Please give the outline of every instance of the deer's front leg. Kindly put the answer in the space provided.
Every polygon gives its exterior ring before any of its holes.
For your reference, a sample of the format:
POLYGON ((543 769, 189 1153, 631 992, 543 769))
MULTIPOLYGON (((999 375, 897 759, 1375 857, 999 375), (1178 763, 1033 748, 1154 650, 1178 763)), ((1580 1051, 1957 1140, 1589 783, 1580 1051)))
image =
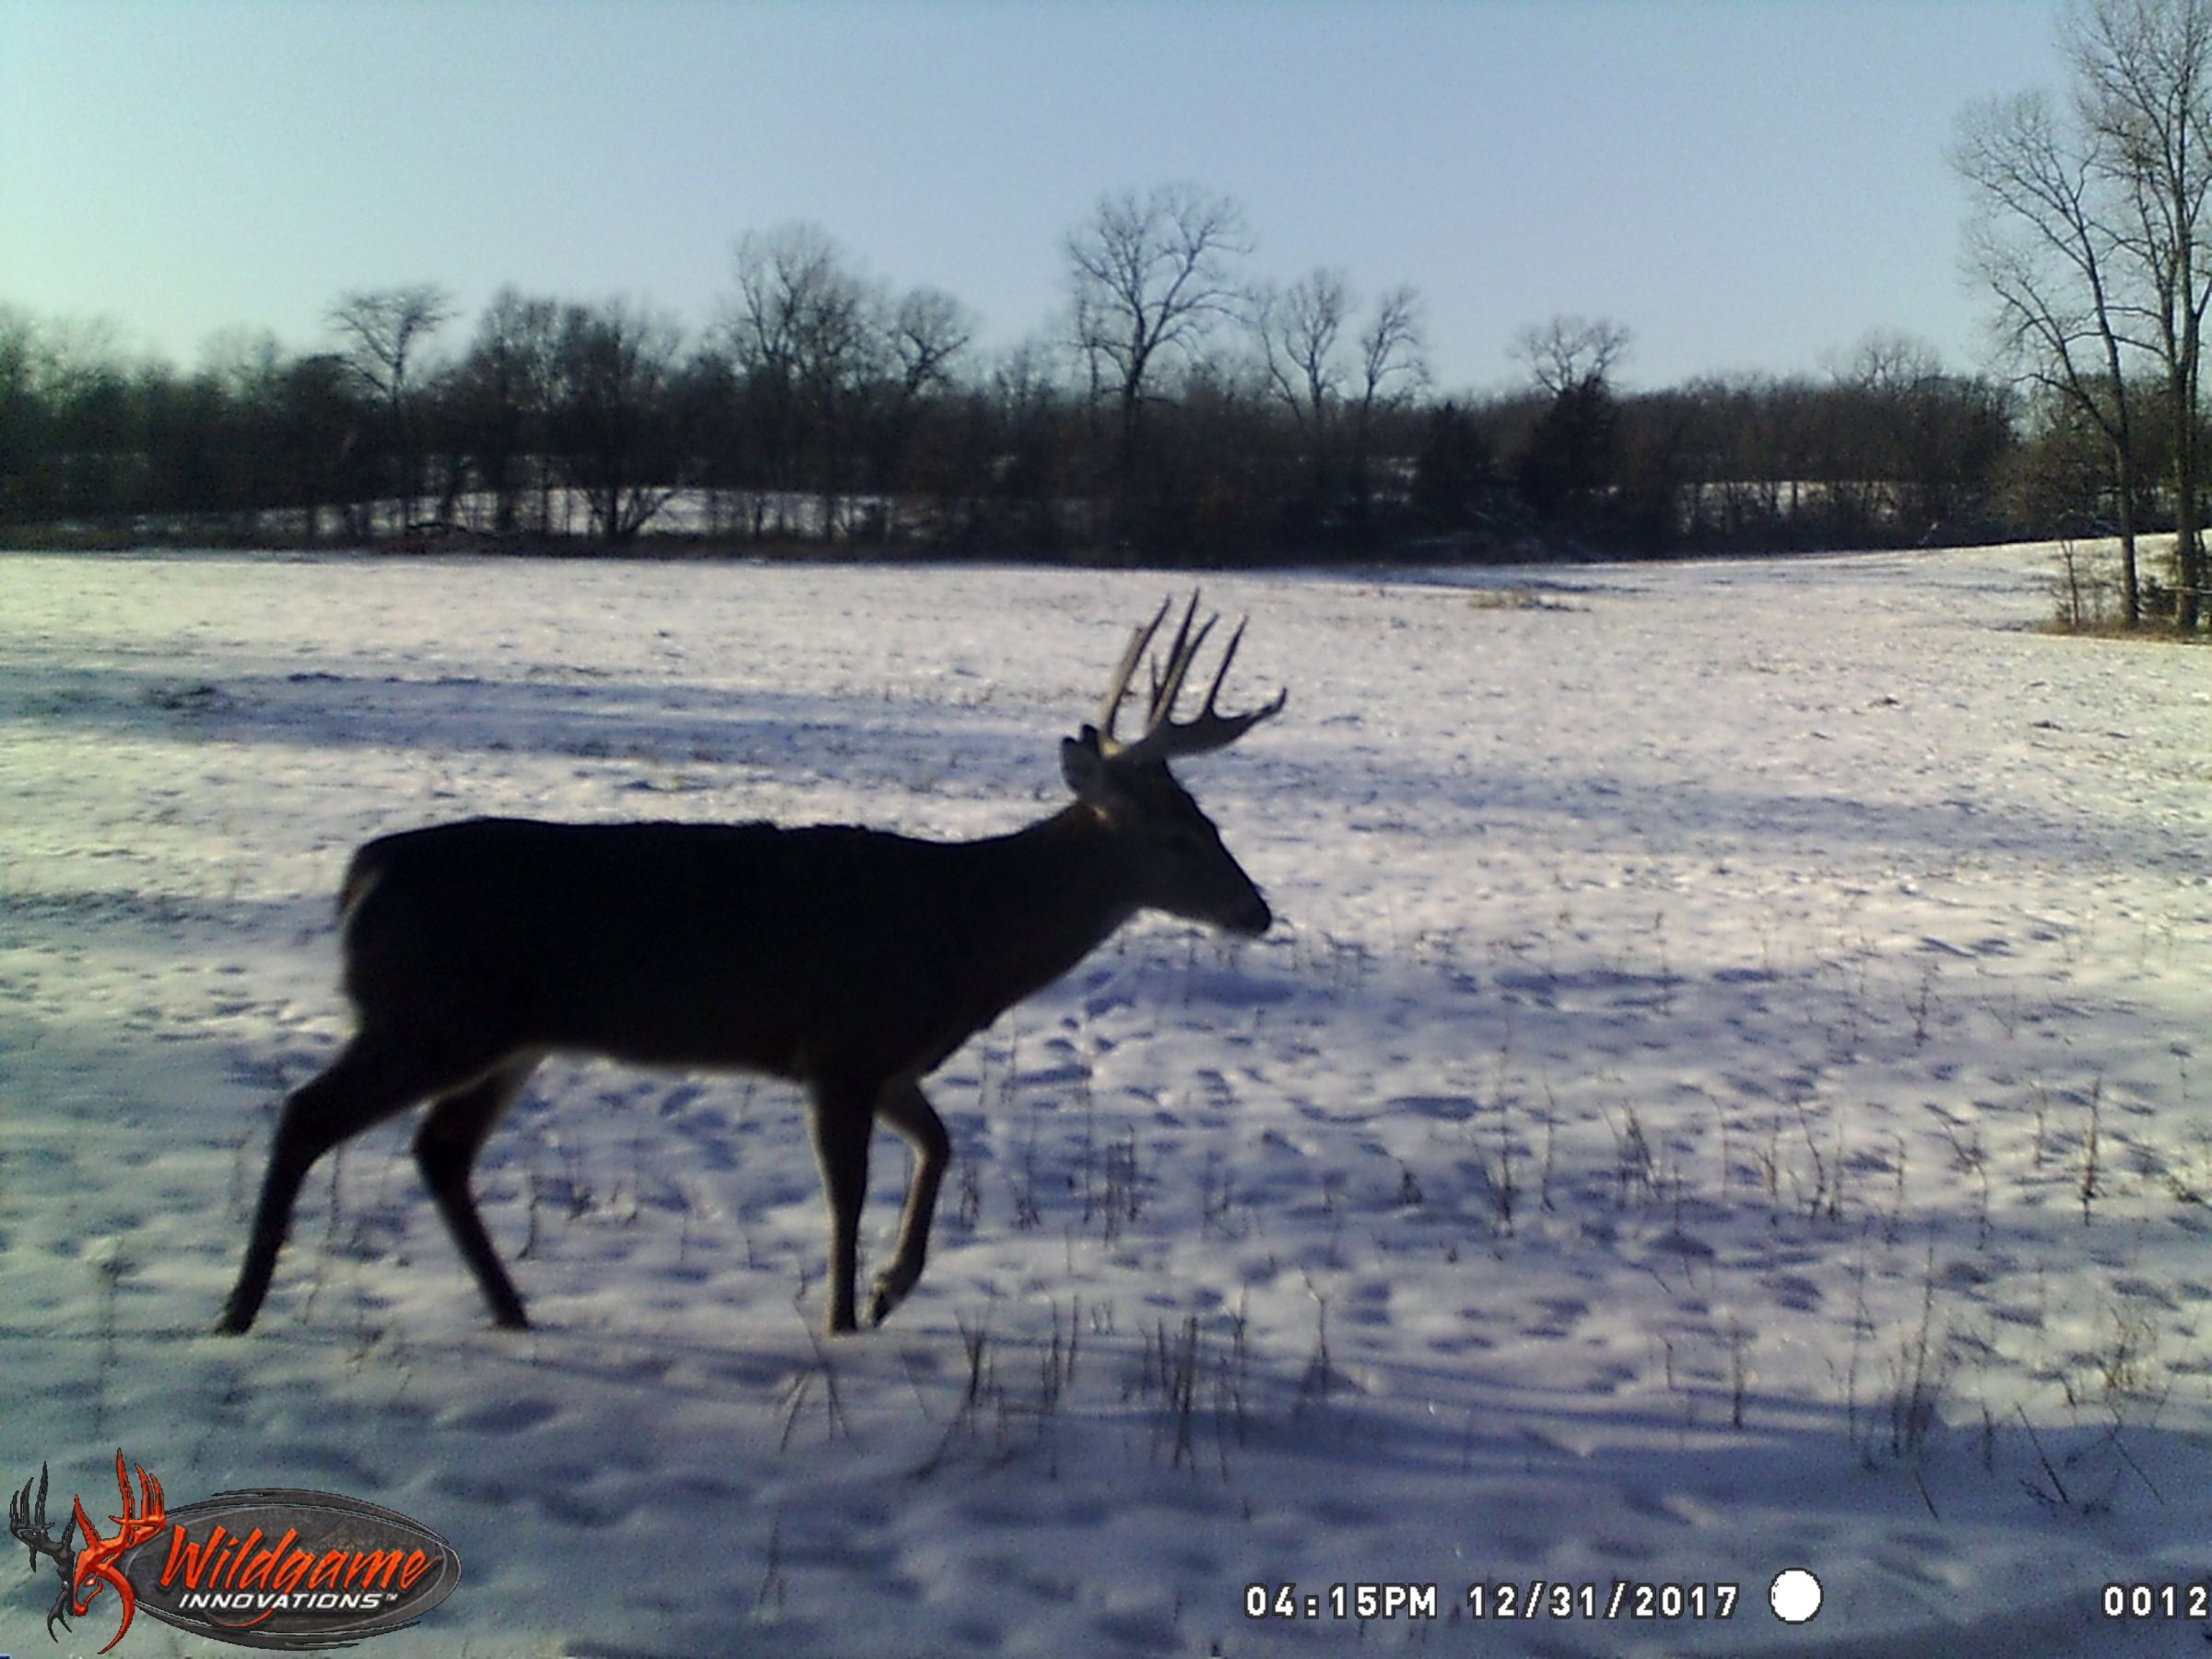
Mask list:
POLYGON ((941 1119, 916 1085, 909 1082, 889 1087, 877 1108, 882 1119, 913 1146, 915 1161, 894 1258, 874 1283, 868 1323, 877 1324, 911 1292, 921 1277, 938 1192, 949 1155, 949 1140, 941 1119))
POLYGON ((829 1278, 825 1327, 831 1335, 856 1330, 855 1292, 859 1222, 866 1190, 869 1146, 874 1122, 875 1090, 818 1082, 810 1101, 810 1124, 830 1215, 829 1278))

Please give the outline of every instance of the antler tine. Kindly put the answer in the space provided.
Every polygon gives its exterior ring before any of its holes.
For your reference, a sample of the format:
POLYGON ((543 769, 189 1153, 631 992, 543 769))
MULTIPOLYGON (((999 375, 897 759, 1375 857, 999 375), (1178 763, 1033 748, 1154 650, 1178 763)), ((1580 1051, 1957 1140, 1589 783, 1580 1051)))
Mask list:
POLYGON ((1216 700, 1236 654, 1249 620, 1247 617, 1241 619, 1228 641, 1216 675, 1209 688, 1201 712, 1202 717, 1212 716, 1216 713, 1216 700))
POLYGON ((1096 726, 1101 747, 1110 752, 1118 746, 1112 735, 1117 712, 1128 695, 1128 682, 1145 651, 1157 632, 1171 604, 1171 598, 1165 600, 1150 621, 1133 629, 1131 640, 1113 675, 1100 706, 1096 726))
POLYGON ((1192 626, 1200 594, 1194 590, 1171 645, 1164 670, 1154 666, 1152 693, 1147 711, 1147 733, 1169 724, 1174 703, 1180 696, 1190 668, 1217 619, 1210 617, 1193 632, 1192 626))

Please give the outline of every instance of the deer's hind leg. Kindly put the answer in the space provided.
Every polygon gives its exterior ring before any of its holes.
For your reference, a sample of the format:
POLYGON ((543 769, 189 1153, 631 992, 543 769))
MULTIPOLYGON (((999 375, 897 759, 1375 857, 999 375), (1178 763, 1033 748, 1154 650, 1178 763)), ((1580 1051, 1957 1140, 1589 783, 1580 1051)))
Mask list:
POLYGON ((266 1295, 302 1182, 314 1163, 334 1147, 431 1095, 468 1084, 499 1064, 501 1055, 467 1045, 428 1041, 366 1028, 352 1037, 329 1067, 288 1096, 279 1114, 270 1157, 241 1271, 216 1329, 234 1335, 250 1329, 266 1295))
POLYGON ((911 1292, 922 1276, 937 1194, 949 1157, 949 1139, 941 1119, 916 1084, 907 1082, 888 1087, 878 1105, 877 1115, 913 1147, 915 1161, 894 1257, 874 1284, 869 1311, 869 1324, 878 1324, 911 1292))
POLYGON ((465 1088, 442 1095, 433 1102, 416 1134, 414 1150, 418 1164, 449 1232, 473 1273, 499 1326, 526 1329, 528 1323, 523 1303, 481 1220, 469 1185, 473 1166, 492 1129, 523 1090, 543 1056, 531 1053, 518 1056, 465 1088))

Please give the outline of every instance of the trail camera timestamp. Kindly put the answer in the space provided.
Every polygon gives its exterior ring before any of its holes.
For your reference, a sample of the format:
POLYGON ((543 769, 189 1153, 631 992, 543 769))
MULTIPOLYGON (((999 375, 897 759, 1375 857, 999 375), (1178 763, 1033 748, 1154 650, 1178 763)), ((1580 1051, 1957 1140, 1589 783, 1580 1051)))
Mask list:
MULTIPOLYGON (((1676 1584, 1531 1580, 1471 1583, 1453 1613, 1477 1620, 1699 1620, 1733 1618, 1741 1587, 1726 1583, 1676 1584)), ((1245 1586, 1245 1615, 1252 1619, 1360 1620, 1433 1619, 1441 1616, 1446 1603, 1436 1583, 1336 1583, 1311 1589, 1293 1583, 1254 1583, 1245 1586)))

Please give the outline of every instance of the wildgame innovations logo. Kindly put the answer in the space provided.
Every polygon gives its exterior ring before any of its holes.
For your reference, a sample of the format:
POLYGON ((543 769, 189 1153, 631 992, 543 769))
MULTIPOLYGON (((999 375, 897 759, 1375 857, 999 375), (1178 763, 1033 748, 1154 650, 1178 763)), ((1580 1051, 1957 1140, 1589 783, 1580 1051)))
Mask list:
POLYGON ((460 1559, 450 1544, 421 1523, 372 1503, 326 1492, 285 1488, 232 1491, 171 1509, 160 1481, 117 1452, 114 1468, 121 1510, 106 1518, 113 1532, 102 1534, 80 1496, 57 1536, 47 1518, 48 1470, 16 1493, 9 1506, 9 1532, 38 1559, 51 1559, 63 1585, 46 1621, 50 1637, 91 1612, 105 1591, 114 1591, 120 1624, 100 1653, 115 1648, 140 1610, 182 1630, 242 1646, 302 1652, 339 1646, 406 1628, 452 1593, 460 1580, 460 1559))

